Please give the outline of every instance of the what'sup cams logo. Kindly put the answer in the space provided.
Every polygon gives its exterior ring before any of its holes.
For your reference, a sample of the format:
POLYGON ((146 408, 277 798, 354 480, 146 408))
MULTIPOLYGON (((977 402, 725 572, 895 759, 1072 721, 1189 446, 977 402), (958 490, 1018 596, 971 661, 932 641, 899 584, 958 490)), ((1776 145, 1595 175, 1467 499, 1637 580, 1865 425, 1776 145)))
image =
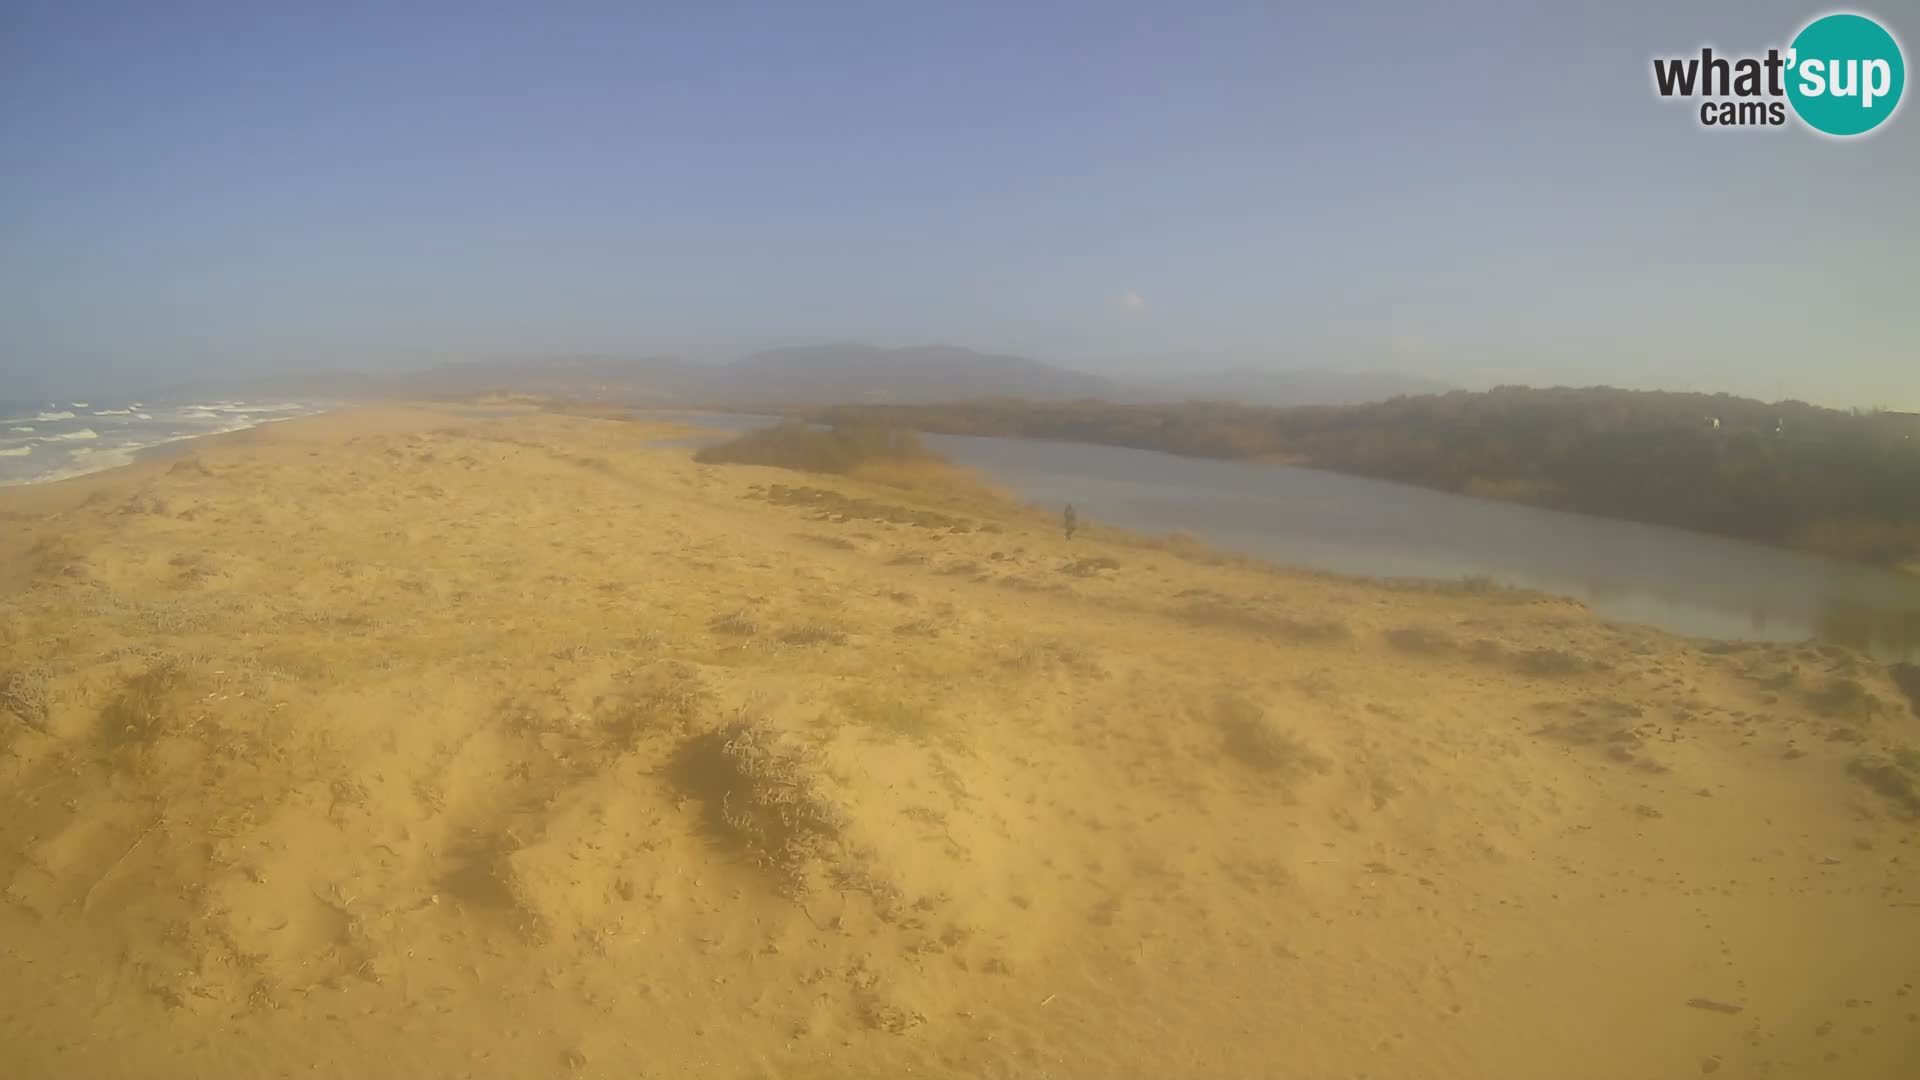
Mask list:
POLYGON ((1785 50, 1769 48, 1764 57, 1727 57, 1703 47, 1698 56, 1653 59, 1654 87, 1661 98, 1700 98, 1699 124, 1709 127, 1784 126, 1790 113, 1816 132, 1833 137, 1862 136, 1883 126, 1899 107, 1905 80, 1904 58, 1899 43, 1881 23, 1860 14, 1836 13, 1818 17, 1799 30, 1785 50))

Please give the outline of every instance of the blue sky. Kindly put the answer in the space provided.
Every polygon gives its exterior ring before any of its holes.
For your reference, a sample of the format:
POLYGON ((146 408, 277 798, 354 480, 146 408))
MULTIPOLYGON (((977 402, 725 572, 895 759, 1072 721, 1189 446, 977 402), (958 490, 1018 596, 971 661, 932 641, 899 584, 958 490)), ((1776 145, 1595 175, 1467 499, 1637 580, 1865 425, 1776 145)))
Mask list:
MULTIPOLYGON (((377 369, 553 353, 727 353, 828 340, 965 343, 1100 370, 1323 365, 1415 371, 1465 383, 1616 383, 1919 409, 1920 114, 1911 103, 1874 137, 1841 144, 1795 129, 1704 131, 1690 105, 1653 96, 1651 57, 1782 45, 1818 8, 1777 2, 1515 5, 948 4, 20 3, 0 0, 0 398, 87 391, 189 375, 332 367, 377 369)), ((1914 53, 1920 16, 1888 5, 1885 20, 1914 53)))

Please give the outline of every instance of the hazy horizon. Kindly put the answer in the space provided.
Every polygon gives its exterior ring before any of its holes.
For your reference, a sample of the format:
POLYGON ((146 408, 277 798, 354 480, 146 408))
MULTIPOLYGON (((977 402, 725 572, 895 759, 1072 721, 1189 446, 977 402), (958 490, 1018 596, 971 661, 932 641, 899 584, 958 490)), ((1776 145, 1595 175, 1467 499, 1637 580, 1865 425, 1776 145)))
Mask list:
POLYGON ((816 342, 939 343, 1009 353, 1100 375, 1309 368, 1407 373, 1462 386, 1606 384, 1920 411, 1920 316, 1907 263, 1920 238, 1910 181, 1920 169, 1920 120, 1908 109, 1874 137, 1841 144, 1796 129, 1710 133, 1648 85, 1651 56, 1781 44, 1815 9, 1768 2, 1519 12, 1484 3, 1438 14, 1410 5, 1386 18, 1248 5, 1178 13, 1147 7, 663 12, 590 5, 555 14, 501 6, 273 10, 212 4, 182 11, 94 4, 10 6, 0 36, 0 398, 92 393, 198 378, 332 370, 396 371, 452 362, 583 354, 728 356, 816 342))

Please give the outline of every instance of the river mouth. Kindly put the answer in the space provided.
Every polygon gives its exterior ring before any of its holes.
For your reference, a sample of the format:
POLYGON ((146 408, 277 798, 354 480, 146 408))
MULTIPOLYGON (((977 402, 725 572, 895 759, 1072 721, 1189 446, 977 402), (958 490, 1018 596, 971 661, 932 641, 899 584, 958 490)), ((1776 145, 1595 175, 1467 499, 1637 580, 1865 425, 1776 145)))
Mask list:
MULTIPOLYGON (((1181 457, 1161 452, 1081 443, 925 434, 928 446, 1034 505, 1075 509, 1084 517, 1144 533, 1188 533, 1214 546, 1292 566, 1356 576, 1440 580, 1482 579, 1580 600, 1605 617, 1708 639, 1831 642, 1892 662, 1920 660, 1920 576, 1684 530, 1467 497, 1400 484, 1284 465, 1181 457)), ((723 431, 713 436, 672 439, 674 445, 696 446, 775 421, 773 417, 724 414, 662 413, 723 431)))

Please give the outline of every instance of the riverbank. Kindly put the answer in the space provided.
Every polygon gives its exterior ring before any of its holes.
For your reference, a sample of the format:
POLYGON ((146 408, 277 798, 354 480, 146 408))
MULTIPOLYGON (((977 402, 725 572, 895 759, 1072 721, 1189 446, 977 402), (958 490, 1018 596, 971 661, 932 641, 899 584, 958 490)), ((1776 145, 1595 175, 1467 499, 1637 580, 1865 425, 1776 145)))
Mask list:
POLYGON ((307 1062, 310 1074, 634 1075, 1523 1076, 1910 1074, 1915 1067, 1913 824, 1920 773, 1909 703, 1881 667, 1839 648, 1705 644, 1599 620, 1575 603, 1495 589, 1370 583, 1292 572, 1089 528, 1069 542, 1050 516, 943 489, 938 475, 869 480, 694 462, 672 425, 546 414, 476 416, 382 407, 291 421, 199 443, 191 454, 41 488, 0 490, 0 947, 0 1038, 23 1075, 247 1074, 307 1062))
POLYGON ((930 433, 1054 439, 1232 461, 1279 462, 1498 501, 1686 529, 1882 567, 1920 561, 1920 424, 1906 414, 1843 412, 1795 402, 1768 403, 1719 395, 1588 389, 1503 387, 1486 393, 1451 392, 1361 405, 1283 408, 1200 402, 1171 405, 994 401, 892 406, 853 405, 814 411, 827 420, 889 425, 930 433))

